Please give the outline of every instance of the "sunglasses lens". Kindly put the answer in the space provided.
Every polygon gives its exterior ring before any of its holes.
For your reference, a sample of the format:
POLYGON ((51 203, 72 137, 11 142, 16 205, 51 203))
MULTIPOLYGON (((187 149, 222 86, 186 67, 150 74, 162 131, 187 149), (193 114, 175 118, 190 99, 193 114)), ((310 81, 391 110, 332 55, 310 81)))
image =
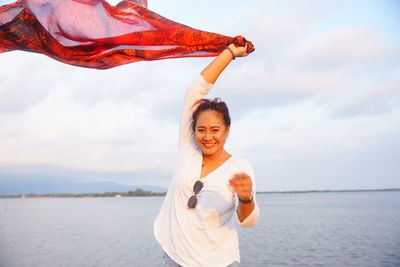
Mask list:
POLYGON ((202 182, 198 180, 194 185, 193 190, 195 194, 198 194, 201 190, 203 188, 203 184, 202 182))
POLYGON ((188 201, 188 208, 192 209, 196 207, 197 203, 197 197, 195 196, 191 196, 188 201))
POLYGON ((191 196, 188 201, 188 208, 191 209, 195 208, 197 204, 198 199, 197 199, 196 195, 200 192, 203 187, 203 182, 202 182, 199 180, 194 184, 193 188, 193 192, 194 190, 195 195, 191 196))

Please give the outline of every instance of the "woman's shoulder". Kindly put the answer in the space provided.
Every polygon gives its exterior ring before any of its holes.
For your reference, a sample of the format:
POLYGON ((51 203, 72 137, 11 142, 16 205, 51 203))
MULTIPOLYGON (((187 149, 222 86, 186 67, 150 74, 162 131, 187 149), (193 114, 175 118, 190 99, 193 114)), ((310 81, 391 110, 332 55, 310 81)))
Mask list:
POLYGON ((233 165, 240 169, 244 171, 247 171, 254 172, 253 169, 251 162, 246 158, 239 155, 232 155, 232 159, 233 165))

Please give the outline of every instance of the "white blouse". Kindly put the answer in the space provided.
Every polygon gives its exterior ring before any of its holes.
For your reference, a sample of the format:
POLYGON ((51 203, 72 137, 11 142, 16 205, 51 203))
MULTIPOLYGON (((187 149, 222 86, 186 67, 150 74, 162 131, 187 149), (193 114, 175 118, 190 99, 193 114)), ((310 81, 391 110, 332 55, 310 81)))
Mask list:
POLYGON ((175 262, 185 267, 225 267, 235 261, 240 262, 239 243, 235 222, 244 227, 250 227, 255 224, 259 216, 259 209, 257 203, 251 214, 242 222, 238 220, 236 209, 238 205, 237 197, 230 186, 229 181, 235 173, 242 172, 246 173, 251 177, 253 185, 253 195, 255 201, 255 181, 254 172, 249 162, 242 158, 233 156, 212 172, 201 179, 204 185, 197 197, 199 201, 194 209, 187 208, 188 199, 193 195, 193 186, 200 177, 201 172, 202 156, 201 150, 196 146, 192 129, 192 114, 196 107, 196 102, 205 97, 213 85, 205 81, 200 74, 188 89, 184 103, 180 128, 179 147, 177 167, 159 213, 154 222, 154 231, 155 237, 165 251, 175 262))

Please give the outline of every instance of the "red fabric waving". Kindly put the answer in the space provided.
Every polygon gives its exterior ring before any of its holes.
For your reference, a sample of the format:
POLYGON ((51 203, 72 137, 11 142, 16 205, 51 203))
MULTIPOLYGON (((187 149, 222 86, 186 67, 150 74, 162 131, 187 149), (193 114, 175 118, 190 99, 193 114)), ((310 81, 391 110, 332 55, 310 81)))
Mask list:
POLYGON ((13 50, 22 50, 41 53, 65 63, 84 67, 104 69, 142 60, 156 60, 169 58, 215 56, 231 43, 243 46, 247 43, 249 53, 254 50, 253 45, 241 36, 234 38, 214 33, 194 29, 167 19, 147 9, 147 0, 123 0, 117 6, 112 6, 104 0, 20 0, 15 3, 0 7, 0 53, 13 50))

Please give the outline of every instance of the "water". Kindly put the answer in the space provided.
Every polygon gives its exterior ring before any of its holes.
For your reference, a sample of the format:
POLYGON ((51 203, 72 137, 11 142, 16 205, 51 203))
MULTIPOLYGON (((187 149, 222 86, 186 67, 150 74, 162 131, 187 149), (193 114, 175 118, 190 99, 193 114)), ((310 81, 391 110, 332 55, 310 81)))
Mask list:
MULTIPOLYGON (((261 210, 259 221, 253 229, 239 229, 242 266, 400 266, 400 192, 358 192, 352 193, 275 194, 259 195, 257 200, 261 210)), ((16 199, 0 199, 0 267, 94 266, 161 266, 162 252, 153 235, 153 221, 162 203, 163 197, 130 198, 16 199)))

